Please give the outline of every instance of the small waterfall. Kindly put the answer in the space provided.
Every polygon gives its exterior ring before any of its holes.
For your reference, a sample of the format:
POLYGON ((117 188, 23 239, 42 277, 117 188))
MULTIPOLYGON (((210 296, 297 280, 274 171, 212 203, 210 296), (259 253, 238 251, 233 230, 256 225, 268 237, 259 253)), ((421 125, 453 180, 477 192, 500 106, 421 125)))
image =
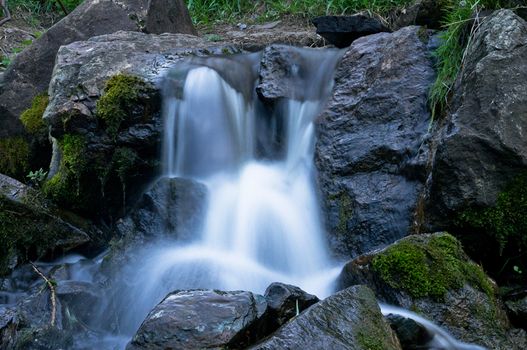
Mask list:
MULTIPOLYGON (((256 93, 260 55, 243 55, 232 58, 212 58, 180 67, 166 77, 164 92, 164 119, 163 168, 164 176, 189 178, 205 184, 208 189, 208 206, 200 229, 196 228, 194 240, 189 243, 164 240, 135 254, 141 258, 125 268, 121 274, 129 277, 118 294, 120 332, 131 336, 151 309, 169 292, 178 289, 200 288, 230 290, 249 290, 261 294, 269 284, 277 281, 296 285, 323 298, 332 292, 332 283, 341 269, 330 261, 321 222, 315 185, 314 160, 314 119, 320 112, 331 89, 334 68, 342 52, 330 50, 291 49, 308 58, 309 66, 304 69, 317 71, 300 81, 303 98, 294 99, 282 98, 270 108, 262 103, 256 93)), ((303 68, 297 67, 296 74, 303 68)))

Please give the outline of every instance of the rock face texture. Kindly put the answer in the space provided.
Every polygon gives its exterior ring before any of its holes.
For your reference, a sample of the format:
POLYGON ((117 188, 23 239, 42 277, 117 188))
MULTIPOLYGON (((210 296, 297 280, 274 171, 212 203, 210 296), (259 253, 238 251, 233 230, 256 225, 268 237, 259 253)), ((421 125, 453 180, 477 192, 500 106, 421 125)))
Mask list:
POLYGON ((161 126, 160 80, 164 71, 186 57, 234 53, 236 49, 219 43, 212 45, 197 37, 181 34, 150 35, 136 32, 118 32, 63 46, 58 52, 56 65, 50 87, 50 102, 43 117, 50 126, 50 134, 54 139, 54 160, 49 175, 54 176, 45 187, 45 191, 58 202, 88 215, 105 214, 118 215, 128 203, 132 203, 158 168, 161 126), (68 161, 72 153, 82 153, 82 162, 68 161), (93 178, 101 180, 98 184, 94 184, 93 178))
POLYGON ((69 220, 76 217, 57 210, 43 199, 41 194, 16 180, 0 174, 0 275, 6 274, 19 264, 24 263, 29 259, 35 260, 47 254, 53 254, 57 255, 82 245, 90 241, 90 235, 95 237, 103 235, 87 222, 77 218, 78 222, 74 225, 64 218, 69 216, 69 220))
POLYGON ((314 305, 281 328, 264 341, 249 348, 262 350, 267 349, 333 349, 337 350, 344 349, 384 349, 388 350, 400 348, 399 342, 380 312, 375 296, 370 289, 364 286, 355 286, 344 290, 314 305))
POLYGON ((459 242, 451 235, 443 233, 408 236, 383 250, 358 257, 345 266, 338 281, 339 289, 360 283, 371 287, 380 301, 388 304, 397 305, 407 309, 417 310, 419 314, 444 328, 457 339, 494 349, 523 349, 527 344, 527 336, 524 331, 512 329, 497 295, 496 287, 493 281, 488 278, 480 267, 468 259, 459 242))
POLYGON ((511 180, 527 170, 527 91, 527 23, 508 9, 496 13, 484 20, 467 50, 466 61, 455 88, 450 116, 444 128, 440 130, 438 144, 432 171, 433 178, 427 209, 432 228, 448 227, 449 223, 445 218, 453 216, 459 210, 469 206, 479 207, 493 205, 498 195, 511 180))
POLYGON ((337 68, 333 91, 326 108, 316 121, 317 139, 315 155, 319 182, 331 247, 337 256, 349 257, 392 242, 408 234, 412 224, 412 217, 426 173, 427 149, 424 145, 430 118, 427 102, 428 90, 435 77, 430 50, 418 27, 406 27, 394 33, 382 33, 361 38, 355 41, 344 55, 337 68))
POLYGON ((316 32, 338 48, 343 48, 348 46, 355 40, 361 37, 379 33, 382 32, 390 32, 390 29, 385 26, 379 19, 363 15, 355 15, 351 16, 323 16, 313 19, 313 24, 318 28, 316 32))
POLYGON ((0 137, 23 133, 23 128, 17 119, 22 111, 31 105, 31 101, 35 96, 46 92, 51 78, 55 57, 60 46, 69 44, 75 41, 87 40, 91 37, 104 34, 109 34, 120 30, 135 31, 147 30, 152 33, 175 32, 189 34, 196 34, 183 1, 141 0, 127 0, 123 1, 107 0, 87 0, 54 26, 49 29, 27 49, 18 55, 3 76, 3 82, 0 86, 0 123, 9 127, 0 131, 0 137), (143 27, 146 22, 146 28, 143 27))
POLYGON ((205 290, 183 291, 170 294, 157 306, 151 311, 126 349, 154 349, 165 348, 183 349, 222 348, 229 347, 238 348, 245 342, 248 335, 245 334, 251 324, 255 322, 261 315, 266 305, 264 298, 248 292, 225 292, 205 290))

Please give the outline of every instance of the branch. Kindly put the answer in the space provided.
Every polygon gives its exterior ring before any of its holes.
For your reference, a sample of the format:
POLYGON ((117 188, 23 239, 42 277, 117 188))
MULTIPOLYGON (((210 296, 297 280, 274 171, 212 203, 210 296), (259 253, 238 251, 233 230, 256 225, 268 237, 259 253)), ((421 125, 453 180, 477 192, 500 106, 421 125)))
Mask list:
POLYGON ((0 6, 2 9, 4 13, 4 17, 1 21, 0 19, 0 26, 1 26, 5 23, 11 20, 11 15, 8 8, 7 1, 8 0, 0 0, 0 6))
POLYGON ((55 326, 56 314, 56 294, 55 287, 54 283, 45 276, 31 261, 30 263, 31 265, 34 270, 45 282, 48 286, 50 290, 50 297, 52 306, 51 315, 51 319, 50 323, 53 328, 55 326))

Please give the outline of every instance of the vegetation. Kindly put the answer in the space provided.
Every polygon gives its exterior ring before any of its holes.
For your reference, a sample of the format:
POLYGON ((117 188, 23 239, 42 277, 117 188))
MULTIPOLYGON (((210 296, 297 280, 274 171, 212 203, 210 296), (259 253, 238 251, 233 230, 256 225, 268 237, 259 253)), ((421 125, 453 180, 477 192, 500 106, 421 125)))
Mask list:
POLYGON ((467 283, 491 296, 495 293, 493 287, 480 266, 468 260, 459 242, 451 235, 445 233, 440 235, 424 236, 411 236, 404 239, 374 257, 372 264, 373 268, 387 284, 393 288, 405 291, 414 298, 421 298, 430 297, 436 300, 443 299, 448 290, 458 289, 467 283))
POLYGON ((32 106, 21 114, 20 119, 26 130, 30 133, 34 134, 45 130, 45 124, 42 118, 49 101, 47 94, 41 94, 43 95, 38 95, 33 99, 32 106))
POLYGON ((7 137, 9 138, 0 139, 0 173, 16 178, 23 178, 29 170, 29 160, 30 150, 27 140, 21 136, 7 137))
POLYGON ((122 74, 118 74, 109 79, 105 88, 104 93, 98 101, 96 106, 97 116, 103 120, 106 126, 106 130, 111 137, 116 137, 122 122, 126 120, 131 114, 131 106, 137 103, 141 93, 146 91, 148 85, 141 79, 134 76, 122 74))

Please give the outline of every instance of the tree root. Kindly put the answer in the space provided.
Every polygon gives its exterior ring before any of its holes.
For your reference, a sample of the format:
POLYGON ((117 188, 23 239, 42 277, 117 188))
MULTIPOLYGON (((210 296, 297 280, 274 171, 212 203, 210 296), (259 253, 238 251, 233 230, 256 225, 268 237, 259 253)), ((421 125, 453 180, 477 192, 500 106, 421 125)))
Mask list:
POLYGON ((8 8, 7 1, 8 0, 0 0, 0 6, 3 11, 4 15, 4 18, 0 20, 0 26, 1 26, 5 23, 11 20, 11 15, 8 8))

